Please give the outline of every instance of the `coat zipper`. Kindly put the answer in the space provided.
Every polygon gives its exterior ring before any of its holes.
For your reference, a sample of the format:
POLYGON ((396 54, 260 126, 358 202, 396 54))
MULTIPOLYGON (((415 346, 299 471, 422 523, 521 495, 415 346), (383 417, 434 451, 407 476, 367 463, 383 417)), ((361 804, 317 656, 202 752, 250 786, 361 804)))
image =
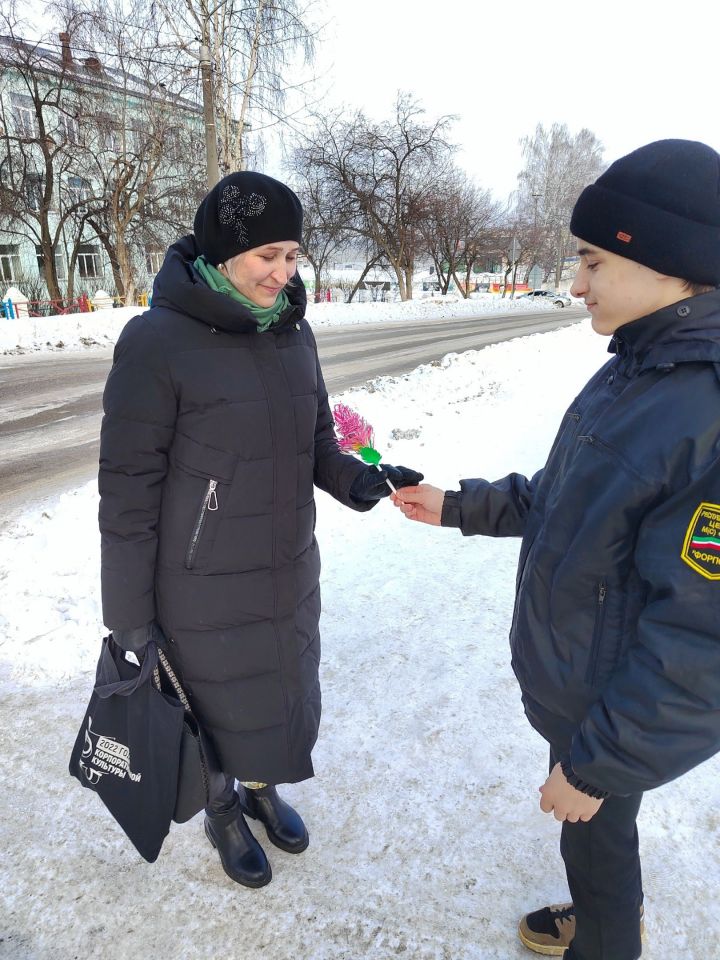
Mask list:
POLYGON ((186 569, 192 569, 194 565, 194 558, 196 550, 204 524, 208 512, 213 512, 218 510, 218 503, 216 490, 218 482, 214 479, 210 479, 201 505, 186 554, 185 565, 186 569))
POLYGON ((586 677, 586 683, 592 686, 595 682, 601 642, 604 626, 607 586, 605 581, 601 581, 598 587, 596 606, 595 621, 590 655, 586 677))

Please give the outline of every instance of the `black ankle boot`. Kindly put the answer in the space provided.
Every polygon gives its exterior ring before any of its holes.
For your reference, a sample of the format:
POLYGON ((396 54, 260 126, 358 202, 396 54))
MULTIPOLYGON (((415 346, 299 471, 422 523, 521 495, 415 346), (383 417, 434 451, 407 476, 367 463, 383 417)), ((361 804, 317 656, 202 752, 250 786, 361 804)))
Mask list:
POLYGON ((272 877, 271 867, 262 848, 251 832, 244 818, 239 798, 236 793, 233 805, 227 812, 216 814, 206 815, 204 825, 206 834, 212 846, 217 849, 224 871, 233 881, 248 887, 260 887, 269 883, 272 877))
POLYGON ((278 796, 275 786, 267 786, 256 790, 244 788, 240 796, 241 806, 247 815, 264 823, 269 840, 279 848, 290 853, 299 853, 305 850, 309 843, 309 837, 303 821, 297 812, 278 796))

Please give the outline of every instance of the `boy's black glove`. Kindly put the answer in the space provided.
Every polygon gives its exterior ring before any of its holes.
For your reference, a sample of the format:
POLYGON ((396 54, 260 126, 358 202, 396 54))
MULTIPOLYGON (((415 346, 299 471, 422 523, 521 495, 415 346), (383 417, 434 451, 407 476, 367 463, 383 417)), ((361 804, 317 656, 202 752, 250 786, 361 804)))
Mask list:
POLYGON ((387 464, 380 464, 380 471, 374 466, 367 466, 365 470, 357 475, 350 488, 350 498, 357 503, 364 503, 376 501, 391 494, 391 490, 386 482, 387 478, 396 489, 407 486, 419 484, 424 478, 423 474, 402 466, 395 466, 387 464))
POLYGON ((134 653, 139 658, 143 656, 149 641, 155 641, 159 646, 163 646, 165 642, 165 637, 158 623, 154 619, 141 627, 120 630, 112 629, 112 638, 118 646, 125 651, 134 653))

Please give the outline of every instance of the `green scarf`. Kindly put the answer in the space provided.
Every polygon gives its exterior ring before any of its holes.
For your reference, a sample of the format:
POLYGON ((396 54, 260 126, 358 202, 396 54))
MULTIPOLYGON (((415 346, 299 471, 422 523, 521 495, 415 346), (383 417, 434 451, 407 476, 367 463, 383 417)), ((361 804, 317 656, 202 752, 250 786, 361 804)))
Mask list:
POLYGON ((201 255, 194 262, 194 266, 211 289, 217 292, 221 293, 242 304, 253 314, 258 326, 258 332, 265 332, 276 322, 289 304, 288 296, 283 289, 272 306, 265 308, 259 306, 239 292, 234 285, 201 255))

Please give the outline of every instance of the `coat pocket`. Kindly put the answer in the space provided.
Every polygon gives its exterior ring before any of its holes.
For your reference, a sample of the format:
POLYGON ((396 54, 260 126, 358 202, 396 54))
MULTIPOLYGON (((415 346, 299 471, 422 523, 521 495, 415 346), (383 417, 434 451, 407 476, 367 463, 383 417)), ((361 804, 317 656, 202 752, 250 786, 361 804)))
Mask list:
POLYGON ((228 483, 232 482, 239 457, 237 453, 205 445, 200 443, 185 435, 177 434, 170 455, 171 460, 178 468, 187 473, 208 479, 214 479, 222 483, 228 483))
POLYGON ((170 556, 186 570, 205 568, 211 560, 215 541, 221 530, 224 514, 231 498, 232 485, 239 458, 236 453, 202 444, 185 435, 177 434, 170 454, 171 472, 164 496, 164 532, 171 545, 166 545, 170 556))
POLYGON ((218 481, 214 479, 209 479, 192 531, 185 557, 185 568, 190 569, 194 568, 195 559, 208 514, 218 512, 219 506, 217 493, 218 481))
POLYGON ((607 585, 604 579, 597 586, 595 616, 592 640, 585 680, 588 685, 592 686, 596 682, 598 662, 604 630, 607 601, 607 585))

